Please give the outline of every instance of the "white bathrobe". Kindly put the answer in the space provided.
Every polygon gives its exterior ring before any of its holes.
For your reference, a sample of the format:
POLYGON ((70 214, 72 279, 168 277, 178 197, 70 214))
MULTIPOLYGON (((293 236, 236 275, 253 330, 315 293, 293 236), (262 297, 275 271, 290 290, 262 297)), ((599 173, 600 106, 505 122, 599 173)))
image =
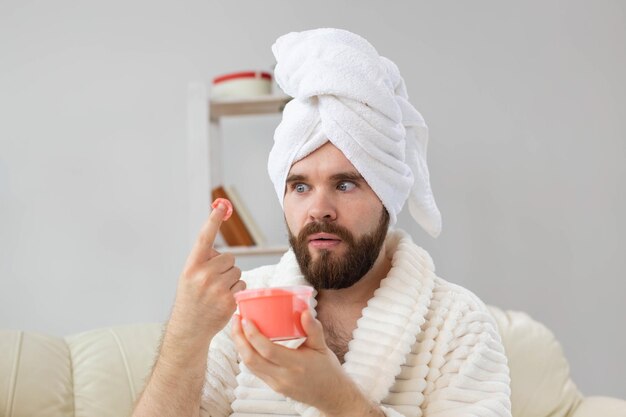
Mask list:
MULTIPOLYGON (((415 244, 404 231, 392 231, 387 238, 387 256, 392 262, 391 269, 365 307, 353 333, 343 367, 368 397, 377 402, 387 416, 460 417, 464 416, 497 417, 511 416, 510 383, 507 361, 495 321, 481 301, 471 291, 435 276, 433 261, 426 251, 415 244)), ((229 324, 211 343, 202 404, 202 416, 322 416, 319 410, 287 398, 275 392, 247 369, 238 356, 230 336, 229 324)), ((244 273, 242 277, 250 288, 306 284, 293 253, 289 250, 277 264, 258 268, 244 273)))

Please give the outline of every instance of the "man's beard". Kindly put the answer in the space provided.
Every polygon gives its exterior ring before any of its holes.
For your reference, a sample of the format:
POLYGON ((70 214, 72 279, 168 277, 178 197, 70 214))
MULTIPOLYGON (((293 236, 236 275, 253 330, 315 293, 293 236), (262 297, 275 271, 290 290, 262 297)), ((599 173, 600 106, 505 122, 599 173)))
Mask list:
POLYGON ((330 222, 315 222, 307 224, 296 237, 289 230, 289 241, 292 247, 301 270, 305 278, 316 290, 327 289, 341 289, 350 287, 360 280, 373 266, 379 254, 386 237, 389 223, 389 213, 384 209, 376 229, 358 239, 354 237, 350 231, 343 227, 330 222), (312 260, 308 247, 309 236, 315 233, 329 233, 338 236, 347 247, 344 255, 340 257, 329 250, 323 249, 319 250, 319 255, 316 260, 312 260))

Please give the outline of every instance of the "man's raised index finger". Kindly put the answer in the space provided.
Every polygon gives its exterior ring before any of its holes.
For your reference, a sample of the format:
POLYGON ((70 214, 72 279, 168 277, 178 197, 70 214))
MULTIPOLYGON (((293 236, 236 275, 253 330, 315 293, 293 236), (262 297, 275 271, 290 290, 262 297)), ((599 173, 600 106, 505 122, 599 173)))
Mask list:
POLYGON ((217 199, 212 205, 213 209, 204 225, 203 226, 199 235, 195 246, 190 257, 192 261, 201 262, 210 259, 213 249, 214 242, 222 222, 223 221, 228 219, 232 213, 232 205, 227 199, 217 199))
POLYGON ((224 220, 227 209, 224 203, 219 203, 214 206, 202 230, 200 238, 203 245, 210 246, 212 247, 215 241, 218 232, 222 222, 224 220))

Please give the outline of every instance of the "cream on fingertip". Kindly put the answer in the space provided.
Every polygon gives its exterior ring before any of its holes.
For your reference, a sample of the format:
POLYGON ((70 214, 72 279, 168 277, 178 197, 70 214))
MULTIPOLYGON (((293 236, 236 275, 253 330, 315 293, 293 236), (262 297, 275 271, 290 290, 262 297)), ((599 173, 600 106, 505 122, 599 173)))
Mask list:
POLYGON ((212 204, 212 209, 216 209, 221 206, 224 211, 225 209, 225 214, 223 218, 224 221, 228 220, 231 216, 233 212, 233 208, 232 204, 228 199, 222 198, 217 198, 212 204))

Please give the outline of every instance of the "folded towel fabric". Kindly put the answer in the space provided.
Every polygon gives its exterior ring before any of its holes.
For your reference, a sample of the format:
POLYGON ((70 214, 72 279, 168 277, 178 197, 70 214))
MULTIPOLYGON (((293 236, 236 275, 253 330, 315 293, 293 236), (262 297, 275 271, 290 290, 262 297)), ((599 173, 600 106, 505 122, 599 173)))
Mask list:
POLYGON ((329 141, 342 151, 360 173, 380 199, 390 215, 391 226, 396 223, 398 215, 407 199, 411 215, 431 236, 436 237, 441 233, 441 216, 432 193, 426 159, 428 138, 428 128, 422 116, 409 102, 405 84, 396 65, 390 60, 380 56, 371 44, 361 37, 345 30, 326 28, 286 34, 278 38, 272 47, 276 59, 275 78, 282 90, 293 98, 284 109, 283 118, 274 135, 274 145, 269 155, 268 170, 282 206, 286 179, 291 165, 329 141))

